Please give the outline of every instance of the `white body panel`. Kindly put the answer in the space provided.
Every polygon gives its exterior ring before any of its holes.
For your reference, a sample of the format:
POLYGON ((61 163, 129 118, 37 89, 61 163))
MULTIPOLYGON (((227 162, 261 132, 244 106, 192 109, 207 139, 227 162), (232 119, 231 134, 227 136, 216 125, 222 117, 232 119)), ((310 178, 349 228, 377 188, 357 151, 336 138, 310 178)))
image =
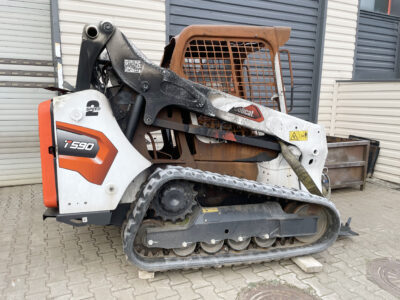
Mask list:
MULTIPOLYGON (((328 151, 325 132, 324 128, 320 125, 309 122, 263 106, 246 100, 223 93, 218 92, 210 96, 211 104, 218 109, 216 117, 251 129, 275 136, 288 143, 297 147, 300 153, 296 153, 295 149, 290 149, 296 155, 301 153, 301 162, 312 178, 319 189, 321 190, 321 177, 328 151), (264 119, 259 122, 230 113, 229 112, 232 108, 239 107, 246 107, 250 105, 256 106, 260 111, 264 119), (308 136, 306 141, 290 141, 290 131, 307 131, 308 136)), ((282 169, 281 180, 287 176, 285 164, 280 160, 280 166, 282 169)), ((281 182, 274 183, 281 186, 286 179, 281 182)), ((307 190, 302 184, 301 189, 307 190)), ((288 187, 298 188, 298 185, 288 187)), ((259 175, 260 181, 263 177, 259 175)))
POLYGON ((297 176, 293 170, 281 154, 279 154, 278 157, 270 161, 261 162, 257 163, 258 168, 258 172, 257 181, 263 183, 282 186, 289 187, 297 189, 301 189, 300 183, 297 176))
POLYGON ((57 178, 59 206, 60 214, 71 213, 111 210, 115 209, 120 201, 126 189, 136 176, 152 164, 136 150, 125 137, 113 115, 111 108, 106 97, 98 91, 92 90, 88 90, 80 92, 60 96, 53 99, 53 105, 54 121, 64 122, 96 130, 102 132, 118 150, 117 154, 101 186, 90 182, 77 172, 62 168, 57 165, 57 178), (85 116, 87 102, 91 100, 97 100, 100 104, 100 109, 97 116, 85 116))
MULTIPOLYGON (((120 202, 129 184, 135 184, 137 189, 142 181, 144 171, 152 164, 141 155, 127 140, 114 117, 107 98, 99 92, 94 90, 88 90, 54 98, 53 105, 54 121, 72 124, 102 132, 118 150, 117 154, 102 184, 98 185, 90 182, 77 172, 62 168, 57 165, 57 178, 60 214, 109 210, 114 210, 120 202), (96 100, 100 103, 100 109, 97 116, 85 116, 87 101, 96 100), (137 177, 137 182, 131 182, 137 177)), ((218 93, 212 96, 211 102, 217 109, 217 117, 251 129, 275 136, 291 144, 290 148, 294 155, 301 157, 301 162, 320 190, 321 188, 321 176, 327 154, 327 146, 324 129, 320 126, 230 95, 218 93), (249 105, 256 105, 265 119, 259 122, 236 115, 228 112, 235 107, 245 107, 249 105), (307 141, 290 141, 289 131, 308 131, 307 141)), ((304 186, 300 185, 299 180, 284 158, 280 154, 277 158, 269 162, 258 163, 258 171, 257 181, 305 190, 304 186)))

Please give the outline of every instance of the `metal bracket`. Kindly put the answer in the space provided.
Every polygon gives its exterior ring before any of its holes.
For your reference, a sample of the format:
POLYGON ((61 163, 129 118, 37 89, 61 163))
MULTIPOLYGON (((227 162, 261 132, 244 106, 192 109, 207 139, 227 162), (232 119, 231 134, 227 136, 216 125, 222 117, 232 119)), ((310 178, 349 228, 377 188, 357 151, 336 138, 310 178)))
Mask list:
POLYGON ((352 219, 350 216, 345 224, 341 223, 341 225, 339 233, 339 237, 359 236, 359 234, 355 232, 351 229, 350 224, 352 219))
POLYGON ((47 218, 56 218, 57 222, 62 222, 74 226, 83 226, 91 224, 96 225, 109 225, 111 222, 112 213, 113 212, 109 211, 89 212, 68 214, 60 214, 58 208, 47 208, 43 215, 43 221, 47 218))

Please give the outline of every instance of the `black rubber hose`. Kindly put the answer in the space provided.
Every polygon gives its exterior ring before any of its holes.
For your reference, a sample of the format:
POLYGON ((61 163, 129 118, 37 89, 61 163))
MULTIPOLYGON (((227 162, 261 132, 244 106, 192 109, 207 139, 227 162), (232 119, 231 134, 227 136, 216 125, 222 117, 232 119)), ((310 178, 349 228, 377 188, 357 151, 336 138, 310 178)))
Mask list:
POLYGON ((132 141, 134 135, 138 124, 142 109, 145 103, 144 98, 140 93, 136 98, 129 118, 128 123, 125 134, 128 140, 132 141))

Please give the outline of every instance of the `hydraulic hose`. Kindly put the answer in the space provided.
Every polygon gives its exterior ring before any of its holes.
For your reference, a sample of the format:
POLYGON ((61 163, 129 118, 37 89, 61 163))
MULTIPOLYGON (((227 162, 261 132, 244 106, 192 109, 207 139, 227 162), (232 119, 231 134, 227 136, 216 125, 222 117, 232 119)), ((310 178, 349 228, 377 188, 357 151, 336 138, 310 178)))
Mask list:
POLYGON ((138 94, 135 100, 128 122, 125 135, 129 141, 132 141, 134 135, 138 124, 141 112, 145 102, 144 97, 140 94, 138 94))

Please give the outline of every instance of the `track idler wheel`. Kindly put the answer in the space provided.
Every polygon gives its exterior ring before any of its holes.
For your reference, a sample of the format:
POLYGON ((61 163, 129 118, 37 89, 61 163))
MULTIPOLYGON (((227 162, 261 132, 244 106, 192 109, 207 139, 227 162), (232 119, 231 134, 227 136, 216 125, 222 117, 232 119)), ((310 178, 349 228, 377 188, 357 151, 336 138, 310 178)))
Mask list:
POLYGON ((188 256, 193 253, 196 248, 196 243, 190 243, 192 244, 182 245, 184 246, 180 248, 176 248, 172 249, 174 253, 178 256, 179 256, 183 257, 188 256))
POLYGON ((236 241, 232 239, 228 239, 227 242, 227 243, 233 250, 240 251, 245 250, 248 246, 251 240, 251 238, 248 238, 244 239, 239 237, 239 239, 240 240, 236 241))
POLYGON ((200 247, 207 253, 212 254, 216 253, 222 248, 224 244, 224 240, 218 241, 212 240, 211 243, 202 242, 200 243, 200 247))
POLYGON ((308 204, 304 204, 299 206, 295 209, 293 213, 297 214, 300 216, 308 216, 313 215, 318 216, 317 226, 317 230, 316 234, 309 236, 300 236, 294 237, 299 241, 305 243, 313 243, 319 240, 325 233, 328 227, 328 216, 324 208, 316 205, 308 204))
POLYGON ((159 221, 152 219, 147 219, 142 222, 142 223, 139 229, 134 242, 134 248, 136 252, 145 256, 153 256, 157 254, 161 249, 157 248, 153 248, 147 247, 146 240, 146 231, 148 228, 161 227, 162 223, 159 221))

